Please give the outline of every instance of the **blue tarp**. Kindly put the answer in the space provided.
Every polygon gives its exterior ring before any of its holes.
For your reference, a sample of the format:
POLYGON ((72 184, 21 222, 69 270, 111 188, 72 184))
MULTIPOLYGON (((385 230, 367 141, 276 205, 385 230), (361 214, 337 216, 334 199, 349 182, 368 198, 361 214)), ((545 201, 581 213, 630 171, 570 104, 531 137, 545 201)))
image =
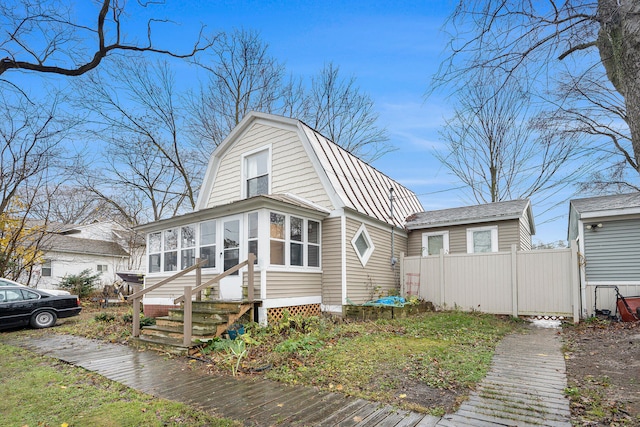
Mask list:
POLYGON ((402 297, 394 296, 386 297, 364 303, 363 306, 385 306, 404 307, 406 300, 402 297))

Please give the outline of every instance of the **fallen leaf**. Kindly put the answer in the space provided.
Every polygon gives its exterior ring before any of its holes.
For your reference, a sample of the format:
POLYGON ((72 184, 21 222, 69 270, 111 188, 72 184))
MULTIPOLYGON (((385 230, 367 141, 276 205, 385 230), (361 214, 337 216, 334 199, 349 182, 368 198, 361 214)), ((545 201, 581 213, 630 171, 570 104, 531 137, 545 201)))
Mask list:
POLYGON ((343 390, 343 386, 341 385, 337 385, 336 388, 336 390, 340 391, 343 390))
POLYGON ((354 416, 353 419, 354 422, 360 422, 364 419, 362 417, 358 416, 354 416))
POLYGON ((404 399, 408 396, 407 395, 403 393, 404 394, 400 394, 399 397, 399 398, 404 399))
POLYGON ((282 407, 285 405, 281 403, 280 403, 276 405, 278 406, 276 407, 282 407))
POLYGON ((68 387, 64 386, 60 386, 61 389, 65 389, 68 387))

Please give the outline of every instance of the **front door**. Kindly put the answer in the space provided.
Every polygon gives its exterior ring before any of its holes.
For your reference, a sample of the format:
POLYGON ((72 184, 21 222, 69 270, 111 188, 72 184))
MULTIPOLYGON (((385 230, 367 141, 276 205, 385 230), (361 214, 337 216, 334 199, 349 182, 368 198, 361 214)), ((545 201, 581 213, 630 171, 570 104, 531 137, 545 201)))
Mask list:
MULTIPOLYGON (((222 221, 223 230, 222 231, 222 258, 224 272, 229 269, 240 263, 241 221, 241 217, 229 217, 222 221)), ((242 279, 240 274, 237 272, 220 280, 220 297, 224 300, 242 300, 242 279)))

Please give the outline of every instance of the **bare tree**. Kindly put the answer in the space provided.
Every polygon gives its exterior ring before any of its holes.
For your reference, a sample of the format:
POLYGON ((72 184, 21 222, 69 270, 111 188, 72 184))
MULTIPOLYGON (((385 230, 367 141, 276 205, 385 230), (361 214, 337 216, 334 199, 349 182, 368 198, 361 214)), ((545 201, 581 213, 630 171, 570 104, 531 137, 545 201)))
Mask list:
MULTIPOLYGON (((533 85, 554 83, 553 75, 564 66, 578 83, 588 70, 600 69, 607 73, 607 91, 618 92, 624 102, 624 117, 632 145, 619 153, 636 173, 640 173, 640 95, 640 3, 633 1, 605 0, 589 1, 569 0, 559 3, 552 1, 541 2, 530 0, 461 0, 450 20, 454 36, 451 45, 452 54, 442 66, 435 80, 441 84, 467 80, 475 71, 487 69, 500 70, 510 78, 524 78, 533 85)), ((567 106, 560 97, 553 101, 563 110, 574 110, 582 104, 567 106)), ((612 151, 619 150, 624 144, 618 146, 607 132, 603 135, 613 142, 612 151)), ((592 129, 586 135, 601 127, 593 123, 584 129, 592 129)), ((564 96, 557 88, 550 88, 550 92, 564 96)), ((591 104, 590 94, 580 100, 591 104)), ((610 106, 600 109, 599 115, 607 112, 610 106)), ((597 90, 602 90, 604 86, 600 83, 597 90)))
POLYGON ((105 200, 100 198, 94 193, 83 187, 76 186, 65 183, 59 183, 43 188, 36 196, 33 201, 30 214, 32 217, 40 220, 65 224, 80 224, 95 221, 103 221, 111 219, 110 208, 105 200))
POLYGON ((385 129, 377 126, 379 115, 375 112, 373 100, 357 86, 355 77, 342 78, 339 73, 339 67, 331 63, 327 63, 317 77, 313 77, 308 102, 308 115, 304 118, 308 124, 351 153, 369 162, 378 159, 394 148, 387 143, 389 139, 385 129))
POLYGON ((171 22, 167 19, 151 18, 147 21, 145 41, 140 43, 127 39, 126 17, 138 14, 144 9, 159 4, 152 1, 126 3, 120 0, 103 0, 97 3, 95 22, 85 23, 77 19, 73 5, 66 1, 56 0, 8 0, 0 3, 0 27, 4 28, 3 37, 0 41, 0 75, 10 70, 25 70, 71 76, 81 75, 97 67, 108 54, 119 51, 152 52, 180 58, 189 57, 211 46, 213 40, 207 40, 203 35, 203 27, 192 48, 184 53, 178 53, 156 47, 154 40, 154 29, 161 24, 171 22), (132 9, 137 5, 140 9, 132 9))
POLYGON ((263 42, 256 31, 236 30, 230 34, 221 36, 219 42, 207 51, 211 54, 198 59, 197 64, 208 72, 208 82, 201 87, 198 95, 191 95, 192 106, 191 112, 196 119, 193 128, 201 138, 210 142, 210 146, 216 147, 242 119, 249 111, 257 111, 269 113, 277 113, 282 99, 282 92, 284 85, 284 66, 268 53, 268 44, 263 42))
POLYGON ((205 162, 197 154, 186 131, 184 111, 175 92, 174 75, 166 62, 150 63, 143 58, 118 58, 113 66, 100 72, 93 72, 77 84, 80 105, 91 113, 91 127, 88 131, 108 145, 104 153, 105 161, 99 166, 97 175, 85 181, 85 185, 132 221, 132 210, 116 206, 122 198, 110 196, 114 192, 136 193, 135 199, 150 209, 152 221, 173 215, 186 208, 194 208, 197 195, 195 181, 200 175, 205 162), (112 187, 117 190, 111 191, 106 187, 112 187))
POLYGON ((566 169, 561 168, 578 153, 577 139, 570 134, 565 134, 560 138, 541 129, 530 108, 530 98, 513 80, 503 85, 491 75, 483 74, 458 92, 457 106, 453 115, 440 133, 448 149, 436 154, 437 158, 470 189, 476 201, 480 203, 495 202, 529 197, 554 187, 567 178, 566 169), (496 86, 502 86, 502 91, 496 86))
POLYGON ((13 97, 10 91, 2 91, 0 97, 0 214, 4 213, 14 198, 18 197, 23 187, 28 184, 30 180, 40 179, 42 175, 48 174, 52 179, 55 175, 54 166, 59 166, 64 157, 61 143, 73 125, 69 122, 62 121, 57 114, 57 101, 53 101, 50 107, 34 104, 19 94, 13 97))
POLYGON ((197 63, 210 73, 209 81, 197 95, 191 95, 191 112, 196 119, 192 124, 192 128, 201 139, 210 142, 209 147, 216 147, 250 110, 284 115, 303 120, 342 147, 368 161, 372 161, 392 150, 385 130, 377 126, 378 116, 374 109, 374 104, 370 97, 357 86, 355 77, 341 78, 339 68, 331 63, 325 66, 318 75, 311 78, 310 85, 306 88, 302 78, 285 77, 285 67, 268 53, 268 44, 263 42, 256 31, 236 30, 231 34, 222 37, 220 44, 210 49, 213 53, 206 64, 200 57, 197 63))

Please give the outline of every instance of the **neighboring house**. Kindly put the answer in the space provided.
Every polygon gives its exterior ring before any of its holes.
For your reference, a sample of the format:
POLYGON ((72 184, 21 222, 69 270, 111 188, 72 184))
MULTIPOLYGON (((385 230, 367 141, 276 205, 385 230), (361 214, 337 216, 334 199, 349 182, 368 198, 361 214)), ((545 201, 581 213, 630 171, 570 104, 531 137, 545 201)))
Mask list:
MULTIPOLYGON (((255 298, 262 304, 257 310, 261 323, 287 309, 291 313, 317 313, 321 310, 340 314, 348 300, 359 303, 372 299, 375 290, 390 291, 399 287, 398 267, 393 263, 406 248, 407 234, 403 227, 406 216, 423 209, 414 193, 346 151, 300 121, 273 115, 251 112, 212 153, 194 212, 141 226, 136 230, 147 233, 148 265, 145 286, 152 285, 193 264, 196 258, 208 260, 203 272, 204 281, 247 259, 248 253, 256 253, 255 298), (393 192, 393 218, 391 218, 390 193, 393 192)), ((185 285, 194 285, 193 273, 189 274, 145 295, 144 306, 146 315, 160 315, 173 305, 173 299, 181 296, 185 285)), ((242 284, 247 281, 244 269, 239 275, 225 277, 220 284, 221 299, 238 300, 242 298, 242 284)))
POLYGON ((120 272, 141 271, 144 267, 144 241, 135 238, 135 234, 115 223, 109 222, 95 222, 90 224, 78 225, 48 224, 46 234, 42 241, 41 246, 44 262, 35 268, 30 283, 42 289, 55 288, 65 276, 78 274, 87 269, 94 273, 100 273, 102 286, 112 284, 119 279, 116 273, 120 272))
POLYGON ((536 233, 530 201, 525 199, 521 200, 508 201, 416 213, 407 218, 406 227, 409 233, 407 256, 426 256, 439 255, 441 248, 446 253, 471 253, 509 251, 514 243, 517 250, 531 250, 531 236, 536 233))
MULTIPOLYGON (((568 234, 569 241, 576 240, 582 259, 580 272, 581 276, 583 308, 585 316, 594 313, 596 286, 609 285, 618 286, 622 296, 633 296, 640 295, 640 192, 635 193, 570 200, 568 234)), ((599 288, 598 292, 597 310, 606 309, 615 310, 615 292, 610 288, 599 288)))

